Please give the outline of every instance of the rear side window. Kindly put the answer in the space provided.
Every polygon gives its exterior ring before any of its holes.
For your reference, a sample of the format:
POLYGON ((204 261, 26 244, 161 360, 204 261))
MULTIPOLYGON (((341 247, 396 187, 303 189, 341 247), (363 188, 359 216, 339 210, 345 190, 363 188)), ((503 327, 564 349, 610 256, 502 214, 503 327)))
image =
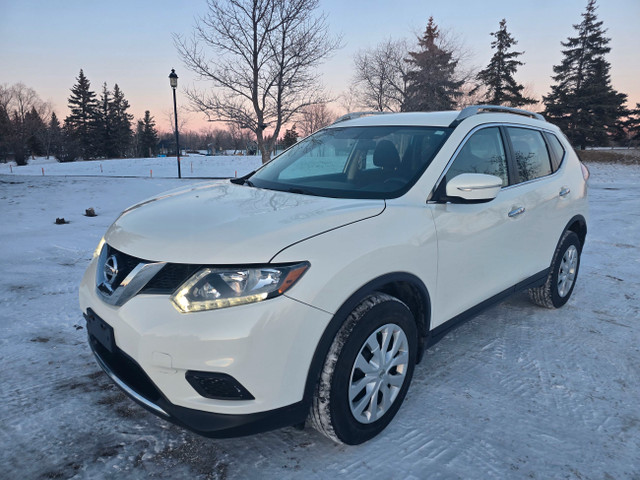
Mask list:
POLYGON ((513 149, 519 182, 525 182, 549 175, 552 173, 551 161, 547 147, 540 131, 523 128, 507 127, 507 131, 509 135, 513 149))
POLYGON ((545 133, 545 137, 549 146, 552 156, 552 162, 553 172, 557 171, 562 162, 564 156, 565 150, 560 142, 556 136, 550 133, 545 133))
POLYGON ((478 131, 471 136, 466 142, 453 162, 446 175, 447 182, 456 176, 465 173, 477 173, 493 175, 501 178, 503 186, 509 185, 505 152, 500 132, 497 127, 490 127, 478 131))

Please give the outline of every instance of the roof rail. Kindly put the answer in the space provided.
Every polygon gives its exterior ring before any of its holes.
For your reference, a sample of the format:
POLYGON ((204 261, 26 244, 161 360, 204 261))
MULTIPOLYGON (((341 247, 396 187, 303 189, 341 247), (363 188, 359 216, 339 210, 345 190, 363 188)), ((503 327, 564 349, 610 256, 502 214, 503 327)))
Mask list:
POLYGON ((472 105, 474 106, 469 106, 463 109, 449 127, 454 127, 456 126, 465 119, 474 115, 485 112, 495 112, 510 113, 525 116, 539 120, 545 121, 544 117, 541 114, 521 109, 510 107, 494 105, 472 105))
POLYGON ((394 113, 392 112, 370 111, 362 111, 360 112, 354 112, 348 113, 340 117, 333 122, 332 125, 341 122, 358 118, 365 116, 373 115, 377 115, 389 113, 394 113))

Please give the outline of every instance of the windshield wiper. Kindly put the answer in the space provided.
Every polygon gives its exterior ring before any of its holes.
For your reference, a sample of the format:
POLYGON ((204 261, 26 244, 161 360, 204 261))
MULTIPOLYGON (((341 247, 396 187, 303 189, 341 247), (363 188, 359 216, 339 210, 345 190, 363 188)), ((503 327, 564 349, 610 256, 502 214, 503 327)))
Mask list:
POLYGON ((256 172, 254 171, 242 177, 236 178, 231 178, 230 181, 231 182, 238 185, 246 185, 250 187, 255 187, 255 186, 248 178, 256 172))
POLYGON ((297 187, 293 187, 286 190, 289 193, 300 194, 304 195, 317 196, 317 194, 308 190, 299 188, 297 187))

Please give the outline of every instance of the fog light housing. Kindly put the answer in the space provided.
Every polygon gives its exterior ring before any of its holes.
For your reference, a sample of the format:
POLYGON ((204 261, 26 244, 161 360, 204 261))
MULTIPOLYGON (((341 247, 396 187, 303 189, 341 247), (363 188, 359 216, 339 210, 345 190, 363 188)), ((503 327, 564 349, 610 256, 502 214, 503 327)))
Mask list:
POLYGON ((254 400, 255 398, 251 393, 234 378, 228 374, 213 372, 186 371, 185 378, 198 394, 206 398, 224 400, 254 400))

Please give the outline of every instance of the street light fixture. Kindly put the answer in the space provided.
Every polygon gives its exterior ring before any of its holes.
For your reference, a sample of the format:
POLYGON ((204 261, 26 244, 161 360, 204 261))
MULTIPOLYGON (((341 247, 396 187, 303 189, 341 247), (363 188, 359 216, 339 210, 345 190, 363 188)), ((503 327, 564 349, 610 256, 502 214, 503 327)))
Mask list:
POLYGON ((175 124, 176 148, 177 159, 178 173, 178 178, 181 178, 180 150, 179 145, 178 123, 177 118, 176 90, 178 83, 178 76, 175 72, 175 69, 172 68, 170 75, 169 74, 170 85, 173 91, 174 114, 175 124))

